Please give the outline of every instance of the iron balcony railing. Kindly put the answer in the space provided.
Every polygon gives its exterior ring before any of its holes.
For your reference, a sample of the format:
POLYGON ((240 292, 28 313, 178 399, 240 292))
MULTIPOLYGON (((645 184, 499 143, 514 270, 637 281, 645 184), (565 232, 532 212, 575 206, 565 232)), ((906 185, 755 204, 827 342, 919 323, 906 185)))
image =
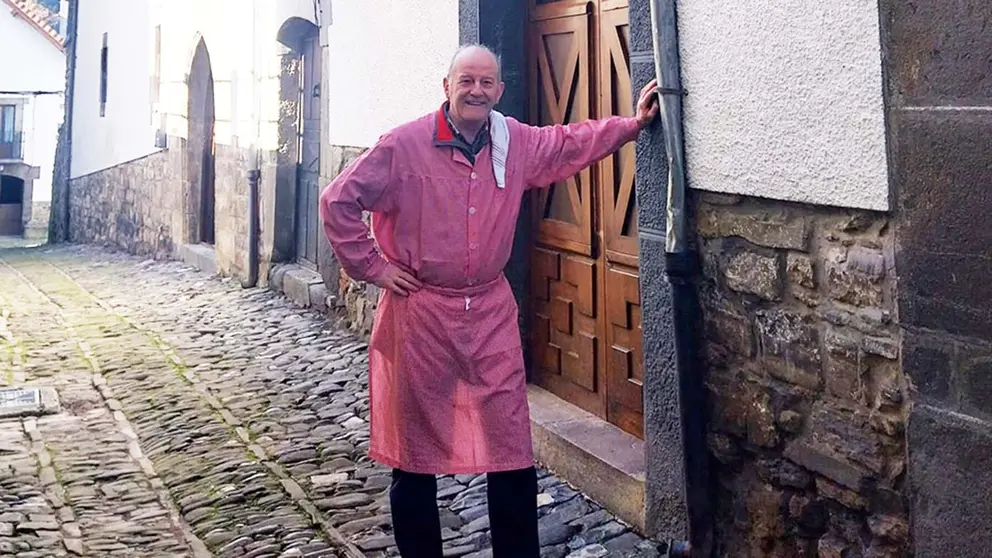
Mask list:
POLYGON ((12 134, 6 134, 0 130, 0 160, 21 160, 23 156, 22 133, 18 132, 12 134))

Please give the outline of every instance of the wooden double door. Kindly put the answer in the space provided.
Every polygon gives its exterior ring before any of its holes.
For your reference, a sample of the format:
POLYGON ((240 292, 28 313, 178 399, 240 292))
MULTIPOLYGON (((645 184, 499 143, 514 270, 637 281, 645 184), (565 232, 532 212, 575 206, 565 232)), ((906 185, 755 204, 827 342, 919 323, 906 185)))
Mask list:
MULTIPOLYGON (((634 143, 629 143, 614 155, 565 181, 534 192, 534 223, 536 240, 531 259, 532 363, 536 383, 567 401, 601 417, 638 437, 643 437, 643 378, 637 232, 637 206, 634 185, 634 143)), ((530 7, 529 56, 530 121, 543 125, 576 122, 613 115, 632 115, 634 108, 629 59, 629 29, 627 0, 538 0, 530 7)))

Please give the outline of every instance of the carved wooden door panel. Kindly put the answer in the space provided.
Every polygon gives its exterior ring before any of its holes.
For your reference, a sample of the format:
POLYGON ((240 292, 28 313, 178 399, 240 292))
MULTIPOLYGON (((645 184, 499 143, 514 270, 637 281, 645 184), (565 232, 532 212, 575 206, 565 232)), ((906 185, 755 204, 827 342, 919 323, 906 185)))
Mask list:
MULTIPOLYGON (((536 246, 532 257, 533 365, 538 382, 563 399, 605 418, 606 408, 600 315, 597 285, 600 271, 594 256, 594 230, 593 169, 587 169, 564 181, 535 191, 536 246)), ((532 11, 530 81, 531 121, 540 125, 564 124, 586 120, 593 116, 595 107, 591 81, 593 60, 590 45, 592 15, 589 3, 560 2, 541 6, 532 11)))
MULTIPOLYGON (((534 192, 536 246, 532 252, 531 288, 532 304, 532 366, 538 384, 566 400, 639 436, 643 433, 640 303, 637 267, 636 202, 633 189, 634 145, 628 144, 615 155, 565 181, 534 192)), ((631 115, 633 110, 628 50, 627 8, 625 0, 537 0, 531 7, 529 74, 532 124, 564 124, 615 114, 631 115)))
MULTIPOLYGON (((579 9, 564 11, 568 15, 535 22, 531 42, 534 58, 531 65, 531 81, 532 85, 531 106, 534 121, 542 125, 565 124, 589 119, 593 113, 589 43, 590 16, 585 5, 579 9)), ((592 255, 593 227, 592 171, 587 169, 566 180, 538 190, 538 211, 534 214, 538 220, 538 230, 541 241, 588 256, 592 255)))
MULTIPOLYGON (((606 342, 609 347, 606 368, 608 387, 608 417, 610 421, 639 436, 643 436, 643 380, 640 303, 638 273, 637 206, 634 184, 635 166, 635 143, 629 143, 600 164, 600 208, 603 224, 606 307, 607 321, 606 342)), ((602 11, 600 17, 600 63, 599 68, 600 114, 632 116, 634 112, 632 84, 629 66, 629 39, 628 8, 620 7, 602 11)))

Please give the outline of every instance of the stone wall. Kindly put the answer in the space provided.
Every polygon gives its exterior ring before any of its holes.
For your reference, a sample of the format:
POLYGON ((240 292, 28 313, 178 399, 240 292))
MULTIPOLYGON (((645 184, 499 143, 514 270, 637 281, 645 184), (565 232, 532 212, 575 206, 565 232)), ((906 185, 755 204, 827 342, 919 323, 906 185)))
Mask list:
POLYGON ((249 194, 248 171, 250 167, 247 150, 232 146, 217 145, 215 161, 215 245, 218 271, 221 275, 243 277, 247 275, 248 266, 249 216, 249 194))
POLYGON ((28 221, 25 226, 25 237, 31 239, 47 239, 52 205, 51 201, 33 201, 31 205, 31 214, 28 221))
MULTIPOLYGON (((348 328, 363 335, 370 335, 379 292, 379 287, 352 279, 336 263, 331 247, 321 232, 320 259, 319 266, 329 293, 333 293, 329 311, 341 313, 348 328), (324 272, 333 269, 333 274, 324 272)), ((321 180, 323 184, 328 184, 367 149, 347 146, 332 146, 323 153, 329 155, 327 164, 322 166, 329 175, 321 180)), ((365 221, 369 223, 369 215, 365 214, 365 221)))
POLYGON ((174 159, 168 151, 162 151, 146 157, 98 172, 71 180, 69 191, 69 241, 109 245, 133 254, 146 255, 158 258, 168 258, 173 252, 173 244, 176 240, 173 225, 173 214, 182 209, 177 206, 177 196, 173 193, 176 177, 172 163, 174 159))
POLYGON ((895 557, 907 555, 908 521, 904 503, 905 429, 910 403, 909 385, 900 368, 900 334, 895 313, 894 240, 887 215, 703 193, 695 197, 695 220, 704 275, 699 291, 702 304, 711 416, 709 443, 718 480, 716 531, 721 556, 895 557))
MULTIPOLYGON (((162 258, 174 257, 176 245, 186 243, 194 236, 199 210, 188 198, 187 150, 183 138, 169 137, 169 148, 143 158, 72 180, 70 192, 70 239, 75 242, 110 245, 133 254, 162 258)), ((220 275, 246 277, 248 268, 249 182, 250 155, 247 149, 234 146, 217 145, 215 161, 215 246, 217 269, 220 275)), ((259 282, 263 286, 267 281, 275 234, 275 214, 272 208, 275 198, 275 153, 264 152, 261 159, 260 198, 260 259, 259 282)))
POLYGON ((908 427, 909 458, 908 477, 914 547, 917 556, 987 556, 992 554, 992 351, 992 229, 987 225, 992 207, 992 85, 988 54, 992 49, 992 4, 986 0, 900 2, 896 0, 882 0, 885 56, 893 173, 898 218, 896 257, 899 280, 900 325, 904 328, 903 365, 914 386, 914 404, 908 427))

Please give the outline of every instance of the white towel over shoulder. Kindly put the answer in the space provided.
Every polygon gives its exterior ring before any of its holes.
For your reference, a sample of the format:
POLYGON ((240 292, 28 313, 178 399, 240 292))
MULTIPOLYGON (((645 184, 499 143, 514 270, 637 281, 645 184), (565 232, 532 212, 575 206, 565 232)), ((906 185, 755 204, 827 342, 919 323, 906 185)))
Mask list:
POLYGON ((509 143, 510 139, 508 125, 505 116, 495 110, 490 113, 490 124, 491 146, 493 169, 498 188, 505 189, 506 177, 506 165, 509 148, 509 143))

